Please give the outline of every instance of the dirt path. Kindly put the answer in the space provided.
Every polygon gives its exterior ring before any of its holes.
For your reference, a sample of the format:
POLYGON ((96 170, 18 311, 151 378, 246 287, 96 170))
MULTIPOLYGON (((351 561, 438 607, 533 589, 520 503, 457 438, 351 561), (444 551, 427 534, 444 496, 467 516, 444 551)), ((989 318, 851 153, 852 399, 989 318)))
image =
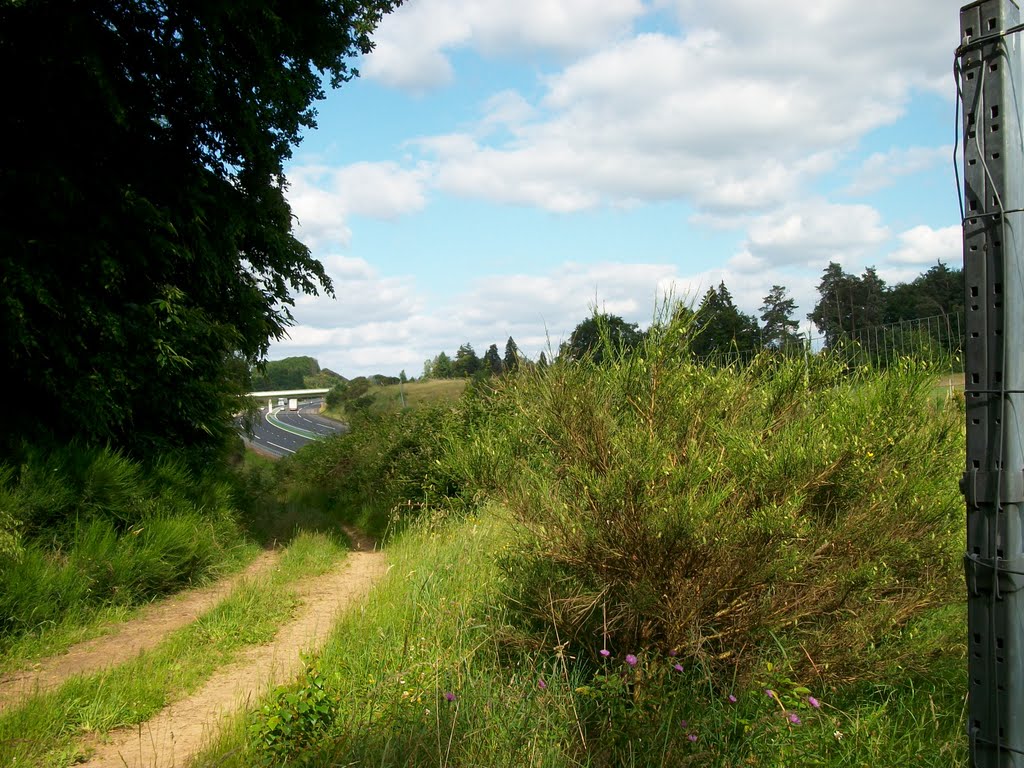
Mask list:
POLYGON ((373 551, 372 541, 347 530, 357 549, 337 568, 327 574, 299 583, 297 590, 303 602, 295 619, 283 626, 271 644, 250 648, 234 663, 220 670, 194 695, 169 706, 154 718, 138 727, 111 732, 109 744, 98 744, 92 758, 84 764, 90 768, 165 768, 184 765, 217 729, 222 721, 272 687, 285 683, 301 671, 300 651, 315 649, 325 640, 338 613, 367 594, 372 586, 388 570, 384 554, 373 551))
POLYGON ((192 622, 227 596, 242 579, 254 577, 271 569, 278 561, 279 553, 275 551, 264 551, 243 572, 200 589, 188 591, 153 604, 143 609, 138 616, 124 623, 112 633, 78 644, 62 655, 42 659, 29 669, 0 676, 0 711, 31 694, 56 688, 72 676, 94 672, 129 661, 143 651, 156 646, 171 632, 192 622))

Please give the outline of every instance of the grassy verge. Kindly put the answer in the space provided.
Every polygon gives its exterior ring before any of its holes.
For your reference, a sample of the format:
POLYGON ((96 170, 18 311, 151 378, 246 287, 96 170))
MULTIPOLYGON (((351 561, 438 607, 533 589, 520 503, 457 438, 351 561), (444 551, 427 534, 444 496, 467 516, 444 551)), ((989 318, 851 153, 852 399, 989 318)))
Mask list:
POLYGON ((183 588, 200 584, 241 567, 255 552, 238 522, 233 491, 220 472, 196 473, 181 460, 169 457, 146 466, 113 451, 70 446, 48 453, 32 454, 21 465, 0 467, 0 655, 23 658, 56 649, 95 630, 103 619, 127 615, 134 607, 183 588))
POLYGON ((824 689, 791 677, 785 658, 765 659, 754 681, 724 692, 711 672, 662 653, 617 653, 596 662, 568 654, 554 635, 541 650, 518 644, 504 605, 505 576, 499 565, 513 533, 493 508, 486 517, 438 525, 419 524, 388 551, 395 566, 361 613, 344 618, 319 657, 287 692, 267 697, 259 711, 238 718, 193 765, 206 767, 299 764, 550 766, 790 766, 795 765, 966 766, 963 731, 961 654, 956 645, 963 624, 960 606, 932 612, 899 639, 904 651, 929 651, 933 662, 927 674, 904 675, 894 663, 878 666, 875 676, 824 689), (288 717, 288 695, 293 702, 315 700, 330 717, 296 717, 285 735, 276 723, 288 717))
POLYGON ((365 414, 378 415, 393 413, 405 408, 414 409, 454 403, 459 399, 469 384, 469 379, 445 379, 380 386, 372 383, 367 384, 366 388, 359 398, 343 400, 335 407, 326 409, 322 415, 346 422, 365 414))
POLYGON ((87 734, 102 734, 112 729, 144 722, 169 703, 194 691, 218 668, 229 662, 245 646, 269 641, 281 624, 292 614, 298 600, 290 587, 298 579, 326 572, 346 551, 335 539, 321 534, 301 534, 294 538, 283 554, 278 569, 260 579, 243 581, 226 599, 190 625, 171 634, 162 644, 131 662, 104 672, 73 679, 57 690, 27 699, 23 705, 0 714, 0 764, 62 766, 76 761, 82 753, 81 738, 87 734))

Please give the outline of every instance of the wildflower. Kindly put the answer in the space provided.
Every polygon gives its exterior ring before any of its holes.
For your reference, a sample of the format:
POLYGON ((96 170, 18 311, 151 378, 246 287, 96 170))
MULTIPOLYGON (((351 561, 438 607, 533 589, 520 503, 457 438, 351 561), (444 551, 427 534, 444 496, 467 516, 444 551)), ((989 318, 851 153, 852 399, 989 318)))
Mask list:
POLYGON ((683 665, 676 663, 673 668, 677 671, 679 672, 683 672, 684 670, 683 665))
POLYGON ((680 727, 684 730, 688 728, 688 721, 684 719, 680 721, 680 727))
POLYGON ((676 649, 671 649, 667 654, 671 657, 676 657, 678 654, 678 650, 676 649))
POLYGON ((538 680, 537 685, 540 690, 545 690, 548 686, 542 678, 538 680))
POLYGON ((771 698, 776 698, 776 695, 774 691, 770 689, 765 689, 765 695, 771 698))
POLYGON ((835 730, 833 734, 834 738, 838 741, 841 741, 845 734, 841 731, 839 730, 835 730))
POLYGON ((821 704, 816 698, 812 696, 808 696, 808 703, 814 708, 820 708, 821 704))
POLYGON ((728 702, 734 704, 737 702, 737 698, 734 694, 729 694, 727 698, 728 702))
POLYGON ((627 654, 625 658, 626 663, 632 667, 637 664, 637 657, 632 654, 627 654))
POLYGON ((689 733, 687 737, 690 742, 696 742, 698 739, 697 735, 693 733, 689 733))
POLYGON ((456 695, 452 692, 445 692, 444 696, 447 701, 450 702, 454 701, 456 699, 456 695))
POLYGON ((796 713, 791 712, 786 716, 791 724, 797 725, 801 724, 801 720, 796 713))
POLYGON ((606 658, 610 657, 611 654, 609 650, 605 649, 601 649, 599 652, 602 657, 606 658))

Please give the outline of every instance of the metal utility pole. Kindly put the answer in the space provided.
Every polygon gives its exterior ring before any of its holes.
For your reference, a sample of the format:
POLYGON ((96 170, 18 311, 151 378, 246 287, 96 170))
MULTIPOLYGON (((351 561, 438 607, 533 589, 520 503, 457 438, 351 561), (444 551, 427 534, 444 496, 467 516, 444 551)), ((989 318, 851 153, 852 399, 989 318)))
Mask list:
POLYGON ((1021 107, 1024 103, 1021 57, 1020 7, 1012 0, 981 0, 962 7, 960 14, 962 44, 957 52, 958 82, 961 88, 964 185, 963 233, 966 310, 965 389, 967 422, 966 470, 961 482, 967 509, 967 548, 965 570, 968 593, 968 647, 969 699, 967 728, 971 763, 976 768, 1024 768, 1024 539, 1021 520, 1024 509, 1024 343, 1024 155, 1021 131, 1021 107))

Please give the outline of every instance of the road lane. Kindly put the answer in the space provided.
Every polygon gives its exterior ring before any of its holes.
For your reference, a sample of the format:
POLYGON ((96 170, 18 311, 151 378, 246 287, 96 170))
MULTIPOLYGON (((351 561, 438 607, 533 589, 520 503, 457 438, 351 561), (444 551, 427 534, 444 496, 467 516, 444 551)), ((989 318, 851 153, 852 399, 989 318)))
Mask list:
POLYGON ((295 433, 276 425, 269 419, 266 407, 259 409, 259 417, 253 425, 253 435, 242 435, 261 450, 279 457, 289 456, 314 439, 344 432, 348 431, 348 426, 317 415, 321 401, 304 402, 298 411, 292 412, 284 408, 271 408, 270 415, 284 426, 290 426, 303 432, 316 434, 317 438, 295 433))

